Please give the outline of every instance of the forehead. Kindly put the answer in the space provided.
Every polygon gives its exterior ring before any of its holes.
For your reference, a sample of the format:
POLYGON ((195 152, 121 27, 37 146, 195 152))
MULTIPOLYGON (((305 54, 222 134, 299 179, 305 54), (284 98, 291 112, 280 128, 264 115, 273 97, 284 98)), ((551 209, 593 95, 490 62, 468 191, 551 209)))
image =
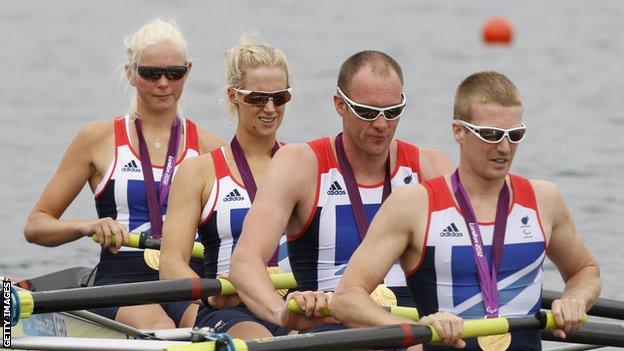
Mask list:
POLYGON ((402 99, 401 95, 402 91, 402 86, 400 78, 392 68, 388 68, 388 74, 382 74, 371 71, 370 67, 365 66, 354 75, 349 85, 348 97, 352 100, 359 103, 375 106, 388 106, 400 103, 402 99))
POLYGON ((509 128, 517 126, 522 122, 522 106, 503 106, 496 104, 491 104, 473 103, 471 106, 471 118, 470 123, 477 125, 491 126, 503 128, 509 128))
POLYGON ((180 50, 172 44, 168 42, 162 42, 155 44, 149 45, 143 49, 140 56, 139 65, 146 66, 153 66, 160 67, 176 65, 184 65, 186 62, 186 58, 180 50))
POLYGON ((281 67, 276 67, 262 66, 260 67, 252 68, 245 70, 242 81, 242 88, 250 90, 263 91, 273 91, 286 89, 288 84, 287 72, 281 67))

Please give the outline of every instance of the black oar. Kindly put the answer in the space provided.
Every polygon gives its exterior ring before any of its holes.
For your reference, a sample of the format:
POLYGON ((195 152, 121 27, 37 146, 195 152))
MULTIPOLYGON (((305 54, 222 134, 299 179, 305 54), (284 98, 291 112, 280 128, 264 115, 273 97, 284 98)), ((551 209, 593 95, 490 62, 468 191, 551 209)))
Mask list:
MULTIPOLYGON (((236 290, 233 285, 226 279, 206 279, 194 278, 143 282, 81 288, 32 292, 21 290, 17 292, 17 300, 11 302, 20 305, 20 319, 28 318, 32 314, 56 312, 116 306, 123 306, 147 304, 166 302, 195 300, 207 296, 235 294, 236 290)), ((283 289, 289 287, 292 283, 292 274, 272 274, 271 278, 276 289, 283 289)))
POLYGON ((553 335, 552 331, 548 330, 542 331, 541 336, 543 340, 576 343, 620 347, 624 347, 624 325, 591 322, 587 322, 582 329, 572 332, 566 332, 566 340, 561 340, 553 335))
MULTIPOLYGON (((233 340, 237 350, 260 351, 277 351, 288 350, 293 351, 316 350, 373 349, 394 348, 399 348, 426 342, 434 342, 442 340, 432 327, 412 324, 403 324, 373 328, 362 328, 316 333, 310 333, 245 341, 241 340, 233 340)), ((554 327, 554 321, 552 315, 541 312, 533 316, 508 319, 503 317, 465 321, 461 338, 468 338, 485 335, 494 335, 523 330, 534 330, 554 327)), ((209 351, 222 349, 216 348, 214 342, 206 342, 189 345, 173 346, 165 349, 169 351, 209 351)))
MULTIPOLYGON (((598 298, 595 302, 591 309, 587 313, 588 315, 618 319, 624 319, 624 301, 614 300, 615 299, 598 298)), ((542 301, 541 308, 550 309, 553 301, 561 297, 562 293, 560 292, 549 290, 542 290, 542 301)))

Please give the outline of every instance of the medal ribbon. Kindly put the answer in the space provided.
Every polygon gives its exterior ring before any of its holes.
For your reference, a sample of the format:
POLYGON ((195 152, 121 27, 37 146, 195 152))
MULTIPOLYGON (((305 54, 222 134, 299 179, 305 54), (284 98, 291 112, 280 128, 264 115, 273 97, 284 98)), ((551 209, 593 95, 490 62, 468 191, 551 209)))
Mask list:
POLYGON ((140 159, 144 175, 144 181, 148 206, 148 211, 151 227, 151 237, 159 239, 162 235, 162 231, 163 223, 161 209, 164 204, 167 200, 170 188, 178 151, 180 136, 180 119, 177 118, 173 121, 171 129, 165 164, 161 178, 159 189, 157 189, 154 180, 152 167, 148 149, 142 131, 140 117, 134 120, 139 141, 140 159))
MULTIPOLYGON (((233 156, 244 185, 250 198, 250 202, 253 203, 257 191, 257 187, 252 173, 245 156, 242 148, 235 135, 230 144, 233 156)), ((269 266, 277 266, 279 249, 278 248, 269 262, 269 266)), ((279 149, 279 145, 276 141, 271 152, 271 156, 272 158, 279 149)))
POLYGON ((451 176, 452 187, 459 206, 463 214, 472 244, 481 292, 483 297, 483 301, 487 317, 498 317, 499 299, 497 287, 497 276, 502 259, 504 241, 508 214, 508 206, 510 197, 509 190, 505 182, 498 196, 497 209, 495 219, 495 224, 492 245, 492 261, 491 270, 488 263, 479 226, 474 209, 462 184, 459 176, 458 169, 451 176))
MULTIPOLYGON (((364 210, 362 199, 353 172, 352 167, 346 155, 342 139, 342 132, 336 136, 335 142, 337 159, 341 170, 349 198, 359 234, 362 240, 363 240, 370 224, 364 210)), ((391 193, 390 170, 390 156, 388 151, 382 197, 382 204, 391 193)))

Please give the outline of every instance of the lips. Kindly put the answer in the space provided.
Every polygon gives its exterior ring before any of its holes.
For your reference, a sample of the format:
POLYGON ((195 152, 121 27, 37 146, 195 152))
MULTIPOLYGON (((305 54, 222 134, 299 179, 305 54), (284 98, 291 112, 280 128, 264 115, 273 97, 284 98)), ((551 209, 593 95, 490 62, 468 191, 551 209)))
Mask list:
POLYGON ((278 117, 258 117, 258 118, 262 123, 269 124, 273 122, 278 117))

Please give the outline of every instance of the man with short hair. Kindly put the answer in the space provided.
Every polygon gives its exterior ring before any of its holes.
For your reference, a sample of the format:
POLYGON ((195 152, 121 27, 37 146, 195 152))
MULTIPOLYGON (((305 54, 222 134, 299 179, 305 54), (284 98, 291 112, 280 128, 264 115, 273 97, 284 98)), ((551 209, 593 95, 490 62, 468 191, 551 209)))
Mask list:
MULTIPOLYGON (((302 330, 317 326, 324 320, 319 315, 327 303, 326 293, 334 290, 352 254, 359 245, 366 232, 368 224, 386 197, 397 188, 443 174, 453 169, 450 161, 440 150, 422 149, 394 138, 394 134, 405 106, 402 71, 397 62, 386 54, 376 51, 362 51, 345 60, 340 70, 337 90, 333 98, 335 107, 343 122, 343 132, 337 136, 318 139, 305 144, 289 144, 281 148, 272 161, 259 189, 254 203, 246 218, 242 233, 232 258, 231 270, 229 275, 244 303, 259 317, 285 327, 302 330), (291 295, 307 314, 299 315, 288 312, 282 298, 274 292, 264 265, 271 257, 277 246, 282 232, 287 234, 289 261, 300 291, 291 295)), ((395 293, 400 304, 411 300, 405 286, 405 278, 398 265, 385 276, 385 282, 395 293)))
MULTIPOLYGON (((584 244, 556 185, 542 180, 530 180, 509 173, 515 153, 526 132, 522 117, 522 107, 517 89, 506 76, 494 72, 479 72, 468 77, 459 85, 455 98, 453 135, 460 148, 460 164, 455 172, 416 185, 398 188, 383 205, 371 226, 366 238, 353 256, 331 302, 333 315, 349 326, 373 326, 410 322, 406 319, 390 315, 369 300, 368 294, 398 258, 406 274, 408 287, 421 314, 446 311, 467 319, 502 316, 520 316, 533 314, 541 310, 542 264, 546 255, 557 266, 566 284, 562 297, 552 303, 552 310, 558 328, 556 335, 565 339, 565 332, 580 329, 582 317, 599 295, 601 288, 598 265, 584 244)), ((510 350, 541 350, 539 331, 527 331, 469 341, 467 349, 485 349, 493 343, 509 343, 510 350)))

